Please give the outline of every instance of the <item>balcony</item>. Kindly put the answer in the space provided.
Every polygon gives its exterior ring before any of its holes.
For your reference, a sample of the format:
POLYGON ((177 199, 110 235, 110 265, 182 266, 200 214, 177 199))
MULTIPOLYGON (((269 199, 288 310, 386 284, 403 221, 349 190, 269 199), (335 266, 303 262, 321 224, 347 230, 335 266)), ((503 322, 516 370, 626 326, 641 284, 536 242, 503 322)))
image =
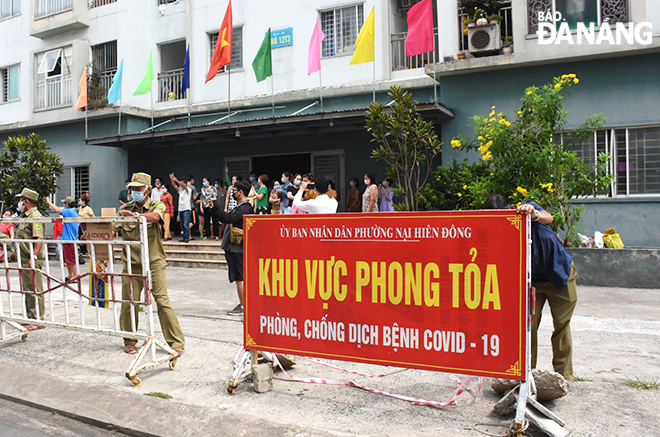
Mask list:
POLYGON ((37 82, 36 89, 36 96, 35 109, 43 109, 54 108, 69 105, 72 103, 72 91, 71 87, 72 83, 72 79, 71 75, 61 75, 54 77, 50 77, 45 80, 37 82))
POLYGON ((459 43, 458 52, 470 53, 474 56, 482 56, 497 55, 501 54, 501 49, 505 47, 512 47, 513 41, 513 30, 512 9, 511 1, 500 1, 485 11, 491 18, 489 25, 481 26, 475 25, 474 15, 475 7, 459 7, 458 14, 459 43), (486 41, 487 37, 491 41, 486 41))
POLYGON ((42 39, 64 32, 89 27, 89 9, 87 0, 31 0, 32 9, 35 13, 31 18, 30 35, 42 39))
POLYGON ((434 58, 434 53, 430 52, 410 57, 406 57, 405 41, 408 32, 396 33, 391 35, 391 59, 392 63, 391 67, 392 71, 396 71, 413 69, 423 67, 428 64, 432 64, 440 61, 438 47, 438 34, 437 29, 434 32, 435 59, 434 58))
POLYGON ((94 8, 99 7, 113 3, 114 3, 118 0, 90 0, 89 3, 89 7, 90 9, 94 8))
POLYGON ((177 69, 163 72, 158 74, 158 102, 172 101, 186 98, 186 93, 181 93, 181 89, 183 78, 183 68, 177 69))

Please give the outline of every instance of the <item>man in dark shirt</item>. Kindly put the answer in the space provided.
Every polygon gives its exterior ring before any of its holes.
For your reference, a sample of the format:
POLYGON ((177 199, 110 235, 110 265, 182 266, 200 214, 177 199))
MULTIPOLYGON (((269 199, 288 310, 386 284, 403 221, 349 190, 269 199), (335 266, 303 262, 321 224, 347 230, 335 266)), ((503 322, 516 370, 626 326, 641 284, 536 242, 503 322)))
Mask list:
POLYGON ((243 227, 243 216, 255 213, 247 197, 252 186, 246 181, 237 181, 233 187, 234 195, 238 204, 233 210, 226 212, 220 208, 213 209, 212 213, 217 220, 231 226, 226 226, 223 235, 221 247, 224 251, 228 266, 228 274, 230 282, 236 282, 239 304, 232 310, 227 313, 230 315, 243 315, 244 291, 243 268, 243 245, 242 238, 240 244, 231 241, 231 227, 238 228, 242 231, 243 227))
MULTIPOLYGON (((572 340, 570 328, 570 321, 577 302, 577 293, 575 280, 577 273, 572 262, 572 257, 568 254, 560 240, 548 224, 553 221, 553 216, 533 201, 525 201, 516 208, 517 212, 524 215, 530 215, 532 222, 531 230, 532 238, 532 284, 536 289, 536 310, 532 318, 531 343, 532 355, 531 366, 535 369, 537 358, 537 331, 541 320, 544 303, 548 302, 553 319, 554 331, 551 338, 553 353, 553 366, 555 371, 561 374, 568 380, 574 379, 572 360, 572 340)), ((504 209, 515 208, 504 196, 496 195, 487 200, 484 204, 484 209, 504 209)))

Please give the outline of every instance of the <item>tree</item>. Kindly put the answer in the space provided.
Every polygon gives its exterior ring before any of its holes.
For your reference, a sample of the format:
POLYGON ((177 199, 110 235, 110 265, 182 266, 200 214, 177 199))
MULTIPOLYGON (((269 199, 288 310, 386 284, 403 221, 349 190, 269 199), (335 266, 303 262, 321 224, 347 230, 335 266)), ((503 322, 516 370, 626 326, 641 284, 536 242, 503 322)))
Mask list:
MULTIPOLYGON (((457 198, 457 209, 478 209, 488 197, 495 193, 507 196, 516 205, 525 200, 534 200, 553 214, 553 230, 564 233, 564 245, 575 239, 576 226, 585 207, 573 206, 571 199, 589 196, 606 191, 613 178, 607 172, 608 154, 600 153, 592 169, 572 150, 592 135, 595 130, 601 127, 604 120, 603 114, 592 115, 577 129, 570 131, 570 141, 559 142, 557 133, 565 129, 568 112, 562 108, 570 88, 580 80, 573 74, 566 74, 539 88, 534 86, 526 89, 521 106, 515 113, 513 122, 493 106, 489 116, 474 116, 472 126, 477 140, 469 140, 462 136, 455 138, 451 143, 453 148, 464 150, 479 150, 482 162, 491 170, 486 174, 473 171, 464 173, 472 177, 462 181, 462 189, 454 193, 457 198)), ((434 193, 424 192, 426 198, 434 193)))
POLYGON ((10 137, 3 143, 4 149, 0 155, 1 188, 0 198, 4 203, 4 208, 14 206, 18 203, 15 196, 24 188, 30 188, 39 194, 38 208, 43 211, 49 208, 43 197, 53 194, 57 188, 56 183, 57 177, 63 173, 64 166, 57 154, 48 152, 50 149, 38 134, 32 133, 27 138, 23 136, 10 137))
POLYGON ((441 145, 432 122, 427 122, 418 114, 416 104, 413 100, 411 93, 405 91, 400 87, 395 85, 390 88, 389 95, 393 101, 392 105, 385 106, 373 101, 367 113, 367 128, 373 137, 372 141, 378 142, 379 146, 372 150, 371 158, 384 160, 389 166, 386 175, 397 183, 393 188, 394 194, 404 200, 395 206, 399 210, 415 211, 419 210, 418 197, 419 192, 429 177, 432 161, 441 151, 441 145))

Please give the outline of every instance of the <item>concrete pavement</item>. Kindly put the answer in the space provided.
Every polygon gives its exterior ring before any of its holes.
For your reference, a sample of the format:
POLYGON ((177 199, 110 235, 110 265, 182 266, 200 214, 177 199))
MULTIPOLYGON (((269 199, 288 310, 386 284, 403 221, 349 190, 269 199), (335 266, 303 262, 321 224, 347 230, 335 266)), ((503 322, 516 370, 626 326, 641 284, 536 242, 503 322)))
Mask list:
MULTIPOLYGON (((492 406, 499 398, 485 380, 483 397, 475 398, 468 394, 461 395, 458 406, 441 409, 417 406, 350 387, 304 384, 275 379, 273 392, 256 394, 248 383, 241 385, 234 396, 226 394, 226 383, 232 372, 232 361, 242 342, 241 321, 225 314, 237 303, 235 287, 228 283, 226 270, 191 269, 171 267, 167 269, 171 300, 186 335, 186 350, 173 372, 165 365, 140 375, 143 384, 135 388, 123 375, 132 358, 123 353, 122 339, 50 328, 30 333, 28 342, 10 341, 0 345, 0 397, 24 403, 134 435, 280 435, 284 436, 359 435, 396 436, 406 435, 471 436, 483 435, 471 429, 474 424, 486 422, 508 425, 511 419, 491 415, 492 406), (149 392, 164 392, 174 397, 171 401, 144 395, 149 392)), ((660 290, 579 287, 579 301, 573 321, 574 359, 575 372, 583 381, 571 383, 569 396, 545 404, 566 421, 574 436, 606 436, 613 435, 646 436, 656 433, 660 418, 660 391, 643 391, 622 385, 624 378, 657 379, 660 371, 660 290)), ((449 374, 413 370, 378 379, 347 374, 301 359, 292 371, 295 376, 349 379, 382 390, 432 400, 445 401, 456 387, 449 374)), ((550 369, 550 316, 546 313, 539 334, 539 368, 550 369)), ((334 362, 341 366, 373 374, 382 373, 382 367, 350 363, 334 362)), ((498 434, 505 429, 492 426, 484 428, 498 434)))

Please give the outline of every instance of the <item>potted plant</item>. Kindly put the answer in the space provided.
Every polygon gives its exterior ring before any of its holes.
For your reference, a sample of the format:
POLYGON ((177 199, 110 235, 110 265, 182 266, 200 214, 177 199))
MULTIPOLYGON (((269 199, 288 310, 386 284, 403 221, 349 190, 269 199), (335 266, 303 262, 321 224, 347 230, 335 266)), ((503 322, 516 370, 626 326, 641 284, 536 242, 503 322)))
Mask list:
POLYGON ((478 8, 476 8, 474 14, 474 19, 476 20, 476 24, 479 25, 484 25, 488 24, 487 14, 485 10, 478 8))
POLYGON ((513 40, 512 36, 507 36, 502 49, 502 54, 509 55, 513 53, 513 40))
POLYGON ((501 15, 497 14, 492 14, 494 15, 489 15, 487 18, 488 22, 491 23, 495 24, 495 23, 503 21, 503 17, 501 15))

